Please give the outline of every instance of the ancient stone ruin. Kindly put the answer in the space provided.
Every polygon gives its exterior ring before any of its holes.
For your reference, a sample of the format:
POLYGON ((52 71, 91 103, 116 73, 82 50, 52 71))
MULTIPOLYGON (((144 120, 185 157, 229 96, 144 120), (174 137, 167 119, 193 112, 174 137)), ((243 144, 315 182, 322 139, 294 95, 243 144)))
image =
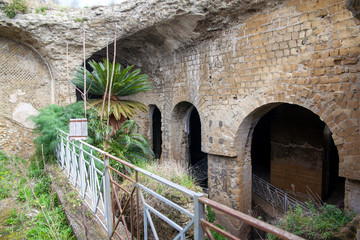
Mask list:
MULTIPOLYGON (((62 11, 49 9, 45 15, 33 13, 18 15, 12 20, 0 12, 0 93, 3 101, 0 108, 0 148, 27 157, 33 149, 31 133, 32 124, 26 120, 28 116, 36 114, 40 108, 52 103, 69 104, 66 48, 69 53, 69 72, 73 72, 82 62, 82 33, 86 31, 86 59, 100 60, 105 57, 107 44, 112 55, 114 31, 117 27, 117 61, 125 65, 135 65, 150 76, 155 90, 133 97, 149 105, 149 114, 139 114, 136 118, 144 135, 152 142, 155 153, 162 161, 174 159, 190 166, 207 170, 202 184, 208 188, 210 198, 244 212, 251 208, 251 177, 253 172, 278 187, 305 194, 310 191, 326 201, 338 196, 336 201, 343 200, 346 208, 360 212, 360 62, 360 22, 358 18, 359 1, 331 0, 260 0, 254 1, 236 0, 167 1, 140 0, 125 2, 121 5, 62 11), (347 7, 357 14, 357 19, 347 7)), ((71 100, 76 100, 75 89, 71 87, 71 100)))

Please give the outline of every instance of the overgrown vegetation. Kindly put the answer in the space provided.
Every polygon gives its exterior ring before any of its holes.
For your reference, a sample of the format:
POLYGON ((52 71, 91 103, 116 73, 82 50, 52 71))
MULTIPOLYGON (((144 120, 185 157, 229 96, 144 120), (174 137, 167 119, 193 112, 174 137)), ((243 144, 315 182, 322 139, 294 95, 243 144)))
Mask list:
MULTIPOLYGON (((89 106, 96 110, 101 120, 104 119, 113 118, 121 123, 127 119, 131 119, 136 113, 138 111, 147 112, 147 106, 142 103, 137 101, 120 99, 119 97, 129 96, 137 93, 149 91, 153 88, 148 80, 148 76, 145 74, 140 74, 140 69, 133 70, 133 66, 124 67, 118 63, 113 64, 105 59, 101 62, 98 62, 91 60, 88 63, 92 69, 91 72, 86 69, 86 85, 87 91, 95 96, 99 96, 99 98, 89 100, 89 106)), ((77 72, 76 72, 72 81, 79 89, 84 90, 84 68, 80 67, 77 72)), ((114 128, 115 132, 118 129, 114 128)))
POLYGON ((13 0, 9 3, 4 3, 2 7, 1 5, 1 9, 9 18, 13 18, 17 15, 16 14, 22 13, 23 15, 27 10, 27 8, 25 0, 13 0))
MULTIPOLYGON (((157 175, 183 186, 196 192, 202 191, 201 187, 197 186, 194 179, 190 176, 187 168, 182 164, 177 163, 173 161, 167 161, 162 163, 155 161, 151 161, 149 162, 142 162, 137 165, 142 168, 157 175)), ((182 207, 191 211, 193 210, 193 199, 183 193, 142 174, 139 174, 139 182, 143 184, 143 185, 182 207)), ((157 210, 181 226, 184 226, 192 220, 186 215, 185 215, 159 200, 152 195, 145 192, 143 192, 145 201, 157 210)), ((156 228, 158 232, 159 236, 166 236, 167 239, 173 239, 178 233, 178 231, 172 228, 166 223, 156 216, 152 216, 156 228)), ((134 186, 133 182, 125 181, 121 185, 130 192, 134 186)), ((127 198, 124 192, 120 192, 120 197, 124 202, 127 198)), ((139 220, 140 226, 143 226, 143 218, 141 210, 139 220)), ((135 180, 135 172, 130 177, 135 180)), ((189 239, 193 239, 193 236, 188 236, 189 239)), ((127 220, 130 225, 130 220, 128 217, 127 220)), ((129 216, 129 212, 125 215, 129 216)), ((188 234, 192 234, 190 230, 188 234)))
POLYGON ((71 229, 67 222, 65 214, 62 207, 58 201, 56 194, 52 192, 50 187, 51 181, 48 175, 45 173, 43 163, 35 159, 28 161, 15 157, 8 157, 2 152, 0 152, 0 200, 4 208, 0 210, 0 236, 12 239, 75 239, 71 229))
MULTIPOLYGON (((99 148, 114 154, 123 159, 136 164, 141 161, 147 161, 153 157, 149 142, 139 133, 138 128, 134 120, 128 120, 135 115, 137 111, 147 111, 147 107, 143 104, 137 101, 120 99, 119 97, 132 95, 141 92, 150 91, 152 88, 146 74, 140 74, 140 69, 133 70, 133 66, 123 68, 119 63, 113 64, 105 60, 102 62, 89 61, 89 63, 93 70, 92 72, 86 70, 86 76, 87 92, 94 95, 102 97, 99 99, 89 100, 87 115, 88 123, 88 142, 99 148)), ((42 147, 44 147, 44 153, 47 157, 53 153, 59 140, 57 138, 58 133, 57 128, 67 132, 70 118, 83 118, 85 113, 82 102, 78 102, 64 107, 55 105, 51 105, 40 110, 40 115, 31 118, 35 124, 35 133, 39 134, 35 141, 38 153, 42 147)), ((73 82, 79 89, 83 89, 84 79, 83 73, 84 69, 81 66, 74 76, 73 82)), ((119 170, 124 170, 119 166, 117 166, 119 170)))
MULTIPOLYGON (((212 207, 208 206, 206 207, 207 215, 207 219, 210 223, 214 223, 216 219, 215 218, 215 212, 210 208, 212 207)), ((213 230, 210 230, 211 233, 214 239, 219 240, 227 240, 227 238, 213 230)), ((226 231, 224 227, 219 224, 217 224, 215 225, 221 229, 226 231)))
MULTIPOLYGON (((108 152, 128 161, 136 165, 138 165, 151 159, 154 155, 150 147, 150 145, 146 138, 138 132, 138 126, 134 120, 128 120, 123 123, 120 128, 115 135, 111 138, 109 142, 109 146, 107 149, 108 152)), ((118 165, 117 162, 113 162, 112 166, 118 165)), ((119 164, 116 169, 120 169, 122 168, 119 164)))
MULTIPOLYGON (((298 206, 298 207, 287 212, 283 220, 278 223, 278 227, 279 227, 293 233, 306 239, 330 239, 334 233, 338 231, 340 227, 344 226, 354 217, 354 213, 341 210, 334 205, 325 204, 318 209, 314 207, 314 205, 310 203, 306 203, 310 209, 310 211, 305 211, 298 206)), ((271 240, 280 239, 268 233, 268 238, 271 240)))
POLYGON ((35 124, 35 128, 34 131, 38 136, 34 141, 37 147, 37 152, 41 154, 41 147, 43 146, 45 156, 49 156, 52 155, 57 145, 58 141, 57 142, 58 129, 69 132, 68 131, 69 120, 72 118, 84 118, 84 112, 83 105, 80 101, 76 103, 72 104, 64 107, 53 104, 41 109, 40 110, 40 115, 31 117, 31 118, 35 124))

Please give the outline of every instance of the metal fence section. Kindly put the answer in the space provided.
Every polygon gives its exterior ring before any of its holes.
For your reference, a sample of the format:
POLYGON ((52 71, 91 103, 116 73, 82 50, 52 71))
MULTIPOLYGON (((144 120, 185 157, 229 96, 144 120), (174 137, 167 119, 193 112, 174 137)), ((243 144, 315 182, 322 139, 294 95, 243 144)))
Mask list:
POLYGON ((205 195, 201 193, 197 193, 143 169, 133 165, 123 160, 109 154, 105 154, 107 158, 111 159, 117 163, 132 169, 136 173, 131 175, 133 178, 124 174, 110 166, 108 167, 110 175, 112 187, 112 194, 115 205, 112 209, 118 209, 119 212, 118 217, 114 217, 114 230, 111 234, 111 237, 116 236, 121 239, 119 232, 122 230, 117 228, 120 222, 125 226, 123 231, 128 239, 132 239, 136 236, 137 239, 141 239, 139 231, 142 227, 143 237, 144 239, 148 239, 152 234, 152 238, 159 239, 158 232, 155 226, 153 216, 165 222, 169 228, 175 229, 177 233, 173 240, 180 239, 185 240, 190 228, 194 225, 195 239, 201 239, 198 226, 200 226, 195 224, 199 222, 199 209, 197 209, 198 203, 198 198, 205 195), (194 208, 190 210, 186 209, 161 195, 155 190, 147 187, 139 181, 139 175, 141 175, 156 182, 158 186, 163 185, 180 192, 186 196, 190 197, 194 202, 194 208), (148 202, 145 197, 150 195, 167 206, 167 208, 172 208, 173 210, 185 215, 190 218, 189 222, 183 226, 182 226, 163 213, 162 213, 153 206, 155 202, 148 202), (133 183, 133 185, 130 189, 126 189, 116 182, 115 178, 123 178, 133 183), (125 213, 130 214, 130 231, 127 223, 125 213), (140 211, 143 216, 143 227, 139 225, 140 215, 140 211), (122 201, 118 198, 119 194, 123 196, 128 195, 122 201), (126 210, 129 206, 131 209, 126 210), (134 212, 134 206, 136 212, 134 212))
MULTIPOLYGON (((274 235, 282 239, 293 240, 305 240, 302 238, 297 236, 286 231, 273 226, 267 223, 245 214, 223 205, 202 196, 199 200, 200 204, 205 204, 218 211, 226 215, 234 218, 264 231, 274 235)), ((201 224, 206 234, 210 240, 215 240, 210 230, 212 230, 231 240, 240 240, 239 238, 225 231, 213 224, 209 222, 204 219, 201 219, 201 224)))
POLYGON ((98 219, 108 234, 108 239, 164 239, 164 236, 159 236, 160 229, 156 229, 156 222, 161 220, 176 233, 171 238, 166 235, 166 239, 183 240, 187 239, 204 240, 206 235, 210 239, 214 239, 209 229, 213 230, 230 239, 238 239, 238 238, 208 222, 205 216, 205 204, 216 210, 284 239, 302 239, 296 236, 242 213, 215 202, 205 197, 203 193, 197 193, 134 165, 88 144, 82 141, 72 141, 67 133, 59 130, 59 142, 56 153, 58 163, 66 174, 70 182, 78 190, 79 194, 98 219), (185 208, 163 196, 155 189, 150 189, 145 184, 149 179, 156 182, 156 186, 162 185, 169 189, 176 191, 189 198, 192 203, 191 207, 185 208), (187 221, 180 223, 168 214, 161 212, 157 207, 159 202, 165 205, 167 209, 171 209, 187 217, 187 221), (126 180, 129 185, 118 184, 126 180), (127 171, 133 174, 126 174, 118 169, 127 171), (148 200, 151 195, 153 200, 148 200))
POLYGON ((308 207, 303 203, 299 201, 287 193, 280 189, 272 185, 268 182, 264 180, 253 174, 252 175, 252 191, 259 195, 261 197, 269 203, 273 204, 273 205, 284 213, 286 213, 290 208, 294 209, 298 206, 305 210, 308 210, 308 207))
POLYGON ((104 152, 84 142, 77 142, 70 140, 69 135, 59 129, 59 143, 56 152, 57 161, 66 174, 70 182, 78 191, 81 197, 85 202, 106 230, 107 230, 107 224, 109 217, 104 209, 111 208, 111 205, 106 205, 104 198, 105 183, 104 178, 106 172, 104 161, 99 157, 103 156, 104 152))

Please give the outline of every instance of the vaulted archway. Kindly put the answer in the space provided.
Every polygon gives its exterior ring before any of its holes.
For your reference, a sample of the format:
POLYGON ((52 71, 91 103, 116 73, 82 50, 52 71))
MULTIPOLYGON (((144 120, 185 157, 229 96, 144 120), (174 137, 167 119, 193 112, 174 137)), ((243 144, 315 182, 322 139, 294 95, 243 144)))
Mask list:
POLYGON ((162 148, 162 129, 161 131, 162 120, 161 113, 158 107, 154 105, 152 105, 151 107, 150 105, 150 109, 151 129, 151 135, 152 149, 154 153, 156 159, 160 159, 161 158, 162 148))
POLYGON ((207 154, 202 151, 201 124, 201 118, 196 108, 191 103, 187 102, 181 102, 176 105, 172 114, 171 126, 172 132, 172 138, 171 142, 172 150, 172 157, 176 160, 184 163, 188 165, 193 175, 197 180, 199 184, 203 187, 207 187, 207 154))
POLYGON ((332 138, 331 132, 325 123, 315 114, 309 110, 297 105, 284 103, 277 106, 262 115, 259 119, 254 128, 251 138, 251 154, 252 172, 259 177, 269 182, 273 185, 290 193, 301 200, 306 200, 318 195, 323 201, 329 200, 331 203, 336 204, 343 201, 344 193, 344 179, 338 176, 339 160, 337 149, 332 138))

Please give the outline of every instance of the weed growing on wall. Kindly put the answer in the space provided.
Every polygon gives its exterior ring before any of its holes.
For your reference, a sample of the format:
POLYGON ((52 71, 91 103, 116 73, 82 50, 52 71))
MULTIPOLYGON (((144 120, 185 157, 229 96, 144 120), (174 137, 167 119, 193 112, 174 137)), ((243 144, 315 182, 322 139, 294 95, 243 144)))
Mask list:
MULTIPOLYGON (((287 212, 283 220, 278 223, 278 227, 303 237, 306 239, 330 239, 333 234, 339 230, 339 228, 344 226, 351 221, 355 214, 351 212, 344 211, 340 209, 333 205, 327 204, 324 205, 317 210, 312 203, 307 203, 310 209, 309 211, 305 211, 298 206, 298 207, 287 212)), ((268 233, 268 239, 273 240, 278 239, 278 238, 268 233)))
POLYGON ((20 13, 24 14, 27 10, 27 7, 25 3, 25 0, 13 0, 9 3, 5 3, 2 7, 1 5, 1 9, 9 18, 13 18, 17 15, 16 14, 20 13))

